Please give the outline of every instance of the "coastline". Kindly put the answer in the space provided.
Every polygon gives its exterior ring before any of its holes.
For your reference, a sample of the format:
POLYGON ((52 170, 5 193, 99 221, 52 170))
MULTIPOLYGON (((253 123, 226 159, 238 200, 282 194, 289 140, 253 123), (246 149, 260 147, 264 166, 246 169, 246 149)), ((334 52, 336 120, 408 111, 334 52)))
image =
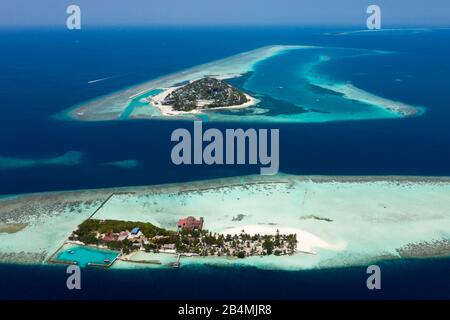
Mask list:
MULTIPOLYGON (((309 48, 313 48, 309 46, 291 45, 273 45, 255 49, 218 60, 199 65, 138 84, 123 89, 106 95, 89 100, 74 106, 55 115, 58 120, 98 121, 117 120, 126 108, 128 101, 155 89, 170 87, 182 82, 198 79, 207 76, 212 76, 222 79, 237 77, 253 70, 253 66, 258 62, 282 53, 287 50, 309 48)), ((168 118, 161 115, 151 118, 166 119, 168 118)), ((144 113, 140 118, 147 118, 144 113)))
MULTIPOLYGON (((293 270, 352 265, 382 257, 415 257, 446 256, 445 244, 450 235, 444 227, 450 218, 441 210, 450 202, 450 177, 347 177, 278 175, 270 177, 249 176, 163 185, 31 194, 0 199, 0 216, 3 223, 28 223, 27 227, 15 233, 0 235, 0 261, 12 263, 23 261, 40 264, 64 242, 76 226, 94 214, 96 219, 126 219, 132 221, 147 221, 163 227, 173 228, 175 220, 182 215, 192 214, 204 216, 209 231, 220 232, 250 228, 256 232, 266 232, 278 229, 288 231, 297 230, 301 242, 298 248, 313 254, 301 253, 285 257, 251 257, 237 260, 223 259, 219 257, 182 257, 182 265, 205 263, 216 265, 244 265, 267 269, 293 270), (237 214, 242 214, 242 221, 235 219, 237 214), (96 213, 103 200, 107 203, 96 213), (365 230, 365 236, 361 239, 360 230, 365 230), (280 211, 280 200, 284 205, 280 211)), ((132 262, 122 262, 113 268, 145 267, 149 265, 131 266, 132 262)))
MULTIPOLYGON (((303 71, 300 77, 313 85, 342 96, 346 100, 353 101, 382 110, 382 112, 350 115, 344 112, 342 114, 338 111, 328 116, 312 112, 305 114, 282 114, 275 116, 268 116, 258 113, 246 115, 220 113, 220 111, 228 109, 239 109, 256 105, 259 101, 249 96, 250 102, 244 106, 234 106, 185 112, 173 110, 170 106, 164 106, 157 102, 183 83, 193 81, 208 76, 220 79, 230 79, 240 77, 249 72, 254 71, 257 63, 291 50, 327 48, 311 46, 291 45, 273 45, 238 54, 219 60, 210 62, 167 75, 90 100, 75 106, 56 115, 58 120, 98 121, 137 119, 174 120, 190 120, 201 119, 200 114, 207 115, 208 120, 215 121, 277 122, 285 123, 318 122, 370 119, 381 119, 418 116, 425 112, 425 108, 411 105, 372 94, 349 83, 334 83, 321 74, 315 74, 312 69, 316 66, 329 60, 328 56, 320 55, 317 61, 303 66, 303 71), (148 104, 136 103, 137 100, 155 102, 148 104), (150 94, 156 90, 163 90, 157 94, 150 94), (207 114, 207 110, 218 111, 207 114)), ((386 54, 382 51, 372 50, 370 54, 386 54)))
POLYGON ((243 231, 248 234, 253 235, 257 234, 264 235, 273 235, 277 233, 278 230, 280 234, 295 234, 299 237, 299 241, 297 251, 299 252, 311 254, 317 254, 313 249, 320 248, 336 251, 344 250, 346 246, 345 242, 331 243, 326 241, 311 233, 301 229, 295 228, 285 227, 281 227, 270 225, 246 225, 227 229, 221 232, 226 235, 228 234, 232 235, 239 234, 243 231))
POLYGON ((164 116, 171 116, 191 114, 191 115, 198 114, 202 113, 209 110, 212 111, 217 110, 240 109, 247 108, 257 104, 260 101, 246 93, 242 93, 247 97, 247 102, 239 105, 235 105, 223 107, 207 108, 197 108, 191 111, 182 111, 174 110, 172 105, 166 105, 162 104, 166 97, 175 90, 181 87, 174 86, 174 87, 165 88, 162 92, 155 95, 147 98, 148 103, 159 110, 160 114, 164 116))

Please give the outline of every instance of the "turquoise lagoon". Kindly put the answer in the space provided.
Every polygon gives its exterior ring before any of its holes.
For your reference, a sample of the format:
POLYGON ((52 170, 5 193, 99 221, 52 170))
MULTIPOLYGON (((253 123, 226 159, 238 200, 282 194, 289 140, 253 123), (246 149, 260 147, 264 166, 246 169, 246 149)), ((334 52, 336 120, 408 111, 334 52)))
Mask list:
POLYGON ((119 117, 120 120, 125 120, 129 118, 137 108, 149 108, 148 103, 144 101, 146 98, 157 94, 161 92, 163 90, 159 89, 155 89, 147 92, 142 92, 144 93, 139 94, 130 100, 128 105, 123 112, 119 117))
MULTIPOLYGON (((246 120, 285 122, 319 122, 353 120, 399 118, 403 116, 385 108, 386 100, 390 97, 379 97, 362 89, 358 97, 347 96, 342 92, 352 85, 345 77, 337 77, 327 72, 327 66, 348 60, 371 55, 372 59, 393 53, 370 50, 330 48, 308 48, 310 49, 287 50, 282 53, 258 62, 248 74, 228 81, 261 100, 254 108, 216 112, 212 111, 206 113, 212 117, 222 120, 232 120, 233 116, 248 116, 246 120)), ((424 108, 408 106, 417 109, 418 116, 424 108)), ((400 102, 393 101, 390 103, 395 104, 400 102)), ((353 73, 358 71, 348 70, 353 73)))
POLYGON ((66 246, 61 249, 53 260, 65 261, 69 261, 76 262, 80 266, 85 267, 92 263, 103 265, 107 266, 116 259, 119 255, 119 253, 114 251, 94 248, 83 246, 66 246), (111 262, 104 262, 109 261, 111 262))
MULTIPOLYGON (((377 60, 396 55, 401 53, 376 50, 309 46, 267 46, 164 76, 145 83, 142 83, 82 104, 72 109, 72 117, 81 120, 171 119, 217 121, 274 122, 319 122, 376 119, 390 119, 422 115, 424 108, 420 106, 413 106, 384 94, 374 93, 365 88, 355 86, 350 80, 354 74, 361 70, 354 70, 347 62, 364 57, 370 57, 372 65, 377 65, 377 60), (204 110, 200 113, 191 113, 165 116, 154 106, 148 103, 145 99, 164 90, 205 76, 222 77, 228 82, 256 98, 259 102, 249 108, 235 108, 215 110, 204 110), (346 75, 332 73, 332 66, 342 64, 349 65, 346 75)), ((377 68, 373 68, 364 76, 376 82, 380 81, 377 68)), ((393 79, 380 79, 385 82, 393 79)))

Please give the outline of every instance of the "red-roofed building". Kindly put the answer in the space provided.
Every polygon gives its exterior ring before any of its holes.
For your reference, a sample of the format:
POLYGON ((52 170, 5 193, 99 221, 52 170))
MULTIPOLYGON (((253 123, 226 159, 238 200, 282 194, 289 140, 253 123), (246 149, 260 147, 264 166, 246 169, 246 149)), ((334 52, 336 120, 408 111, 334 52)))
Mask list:
POLYGON ((111 231, 106 234, 105 235, 102 239, 102 240, 106 242, 117 241, 118 237, 118 235, 117 234, 113 234, 112 231, 111 231))
POLYGON ((128 238, 128 237, 130 233, 127 231, 123 231, 121 232, 120 232, 118 237, 118 241, 122 241, 128 238))
POLYGON ((177 227, 180 228, 184 230, 202 230, 203 224, 203 219, 202 217, 198 220, 192 216, 188 216, 187 218, 179 219, 178 224, 177 222, 177 227))

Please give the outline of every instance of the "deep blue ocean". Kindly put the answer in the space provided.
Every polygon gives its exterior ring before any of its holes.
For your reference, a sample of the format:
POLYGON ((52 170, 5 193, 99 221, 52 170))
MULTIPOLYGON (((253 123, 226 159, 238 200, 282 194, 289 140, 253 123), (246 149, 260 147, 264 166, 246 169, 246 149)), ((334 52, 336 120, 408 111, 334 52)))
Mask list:
POLYGON ((295 272, 277 271, 267 271, 250 268, 234 268, 206 267, 159 270, 144 269, 137 271, 93 269, 81 269, 81 290, 67 290, 66 285, 67 276, 65 267, 45 266, 34 267, 20 266, 2 266, 0 277, 1 282, 0 299, 134 299, 187 300, 200 299, 204 300, 221 299, 272 299, 402 299, 450 299, 450 283, 449 279, 450 261, 444 258, 443 260, 417 260, 397 262, 382 262, 378 264, 381 269, 381 290, 368 290, 366 286, 366 268, 360 267, 295 272))
MULTIPOLYGON (((170 133, 178 127, 193 128, 189 122, 139 120, 89 123, 56 120, 51 116, 76 104, 122 88, 179 70, 267 45, 278 44, 295 44, 384 50, 402 53, 394 56, 378 57, 363 56, 343 62, 327 65, 326 72, 337 78, 344 78, 367 91, 396 100, 427 107, 422 117, 388 120, 352 121, 306 124, 265 125, 248 123, 213 123, 218 128, 273 126, 280 129, 280 171, 293 174, 356 175, 450 175, 450 105, 448 76, 450 72, 450 30, 432 30, 425 32, 382 32, 375 34, 335 35, 346 28, 330 29, 287 27, 262 28, 222 27, 118 28, 88 28, 75 32, 59 29, 0 29, 0 157, 38 159, 58 156, 71 150, 83 153, 83 163, 69 167, 43 166, 27 168, 0 170, 0 195, 47 191, 168 183, 258 173, 260 167, 244 166, 174 166, 170 160, 170 133), (141 165, 131 169, 111 167, 103 163, 129 159, 138 160, 141 165), (111 79, 91 84, 87 82, 106 77, 111 79)), ((365 268, 349 268, 301 272, 280 272, 249 269, 220 269, 214 268, 144 271, 85 270, 86 283, 80 292, 69 292, 65 287, 65 269, 50 267, 0 266, 1 298, 116 298, 362 298, 450 298, 450 259, 436 260, 418 260, 383 263, 385 278, 382 292, 369 292, 365 286, 365 268), (196 286, 180 281, 184 277, 194 277, 196 286)))

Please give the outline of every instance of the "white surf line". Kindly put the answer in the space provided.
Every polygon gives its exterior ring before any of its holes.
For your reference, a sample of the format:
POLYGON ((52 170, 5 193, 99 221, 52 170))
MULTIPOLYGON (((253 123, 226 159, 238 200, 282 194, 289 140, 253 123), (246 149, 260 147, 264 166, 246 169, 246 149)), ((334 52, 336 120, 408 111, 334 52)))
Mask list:
POLYGON ((89 84, 91 84, 99 82, 113 78, 114 77, 104 77, 106 78, 102 78, 93 80, 86 82, 89 84))
POLYGON ((379 33, 390 32, 399 32, 403 31, 412 32, 420 32, 420 33, 433 31, 432 30, 431 28, 392 28, 388 29, 375 29, 373 30, 365 29, 348 31, 344 32, 336 33, 333 35, 342 35, 361 34, 379 33))

